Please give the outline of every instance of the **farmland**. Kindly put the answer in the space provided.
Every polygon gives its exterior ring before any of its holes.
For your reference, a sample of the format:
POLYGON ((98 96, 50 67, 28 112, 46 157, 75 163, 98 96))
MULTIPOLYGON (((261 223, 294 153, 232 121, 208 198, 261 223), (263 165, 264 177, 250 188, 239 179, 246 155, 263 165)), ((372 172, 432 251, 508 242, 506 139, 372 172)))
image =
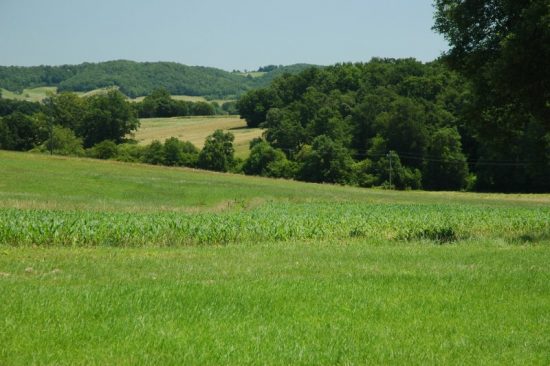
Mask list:
POLYGON ((183 169, 19 153, 0 152, 0 315, 0 364, 150 363, 175 364, 232 364, 255 363, 282 364, 428 363, 547 364, 550 360, 550 246, 550 195, 516 195, 385 191, 267 179, 183 169))
POLYGON ((173 137, 192 142, 197 147, 202 148, 206 137, 218 129, 231 132, 235 137, 234 146, 237 157, 247 157, 249 149, 249 142, 254 138, 261 136, 262 130, 258 128, 247 128, 245 121, 236 116, 211 116, 207 117, 185 117, 163 118, 155 118, 141 119, 141 126, 135 134, 135 139, 142 144, 147 144, 154 140, 158 140, 163 141, 168 138, 173 137))

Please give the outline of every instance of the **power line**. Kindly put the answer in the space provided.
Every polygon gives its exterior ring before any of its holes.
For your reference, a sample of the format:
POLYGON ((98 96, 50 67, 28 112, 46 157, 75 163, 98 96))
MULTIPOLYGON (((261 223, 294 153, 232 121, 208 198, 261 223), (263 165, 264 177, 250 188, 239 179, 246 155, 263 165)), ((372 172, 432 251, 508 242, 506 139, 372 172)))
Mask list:
MULTIPOLYGON (((488 166, 511 167, 524 167, 529 165, 546 164, 546 162, 525 160, 524 161, 512 160, 465 160, 458 158, 446 158, 444 159, 430 155, 420 155, 394 150, 390 150, 397 154, 401 158, 409 160, 414 160, 430 162, 454 163, 465 163, 471 166, 488 166)), ((356 152, 351 154, 356 157, 370 157, 374 158, 381 157, 389 157, 389 152, 383 153, 356 152)), ((285 148, 279 148, 277 149, 293 153, 297 152, 296 150, 285 148)))

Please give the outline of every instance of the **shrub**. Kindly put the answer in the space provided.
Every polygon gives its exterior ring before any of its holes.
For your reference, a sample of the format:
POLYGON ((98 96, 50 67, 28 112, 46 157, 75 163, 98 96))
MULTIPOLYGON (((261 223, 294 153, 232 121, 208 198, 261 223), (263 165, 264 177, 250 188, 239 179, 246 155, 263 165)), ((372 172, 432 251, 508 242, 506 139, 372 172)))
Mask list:
POLYGON ((110 159, 116 157, 118 152, 117 146, 114 141, 109 140, 105 140, 98 143, 92 147, 89 151, 89 156, 100 159, 110 159))

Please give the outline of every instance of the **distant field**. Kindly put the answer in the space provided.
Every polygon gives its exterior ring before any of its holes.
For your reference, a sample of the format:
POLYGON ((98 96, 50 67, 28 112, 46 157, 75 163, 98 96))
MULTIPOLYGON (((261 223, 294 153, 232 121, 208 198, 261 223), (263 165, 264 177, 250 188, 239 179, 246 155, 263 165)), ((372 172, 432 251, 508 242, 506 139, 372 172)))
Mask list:
MULTIPOLYGON (((175 95, 172 95, 172 98, 176 100, 188 101, 193 102, 204 102, 211 103, 215 102, 219 104, 220 106, 227 102, 231 102, 236 100, 232 99, 217 99, 209 100, 204 97, 200 96, 175 95)), ((130 100, 134 102, 138 102, 142 101, 145 97, 143 96, 131 99, 130 100)))
MULTIPOLYGON (((24 89, 22 93, 17 93, 4 89, 0 89, 2 97, 8 99, 24 100, 36 102, 41 101, 51 94, 57 94, 57 87, 40 87, 34 88, 24 89)), ((223 99, 209 100, 201 96, 172 95, 172 99, 196 102, 200 101, 212 103, 212 102, 216 102, 220 105, 234 100, 226 99, 228 100, 223 99)), ((86 92, 74 92, 81 96, 89 96, 104 93, 111 88, 100 88, 102 89, 97 89, 86 92)), ((139 97, 137 98, 130 99, 130 101, 141 101, 146 97, 139 97)))
MULTIPOLYGON (((3 89, 2 90, 2 97, 7 99, 26 100, 26 101, 39 102, 51 95, 57 93, 57 87, 40 87, 36 88, 24 89, 22 93, 16 93, 3 89)), ((86 97, 98 94, 105 93, 112 88, 100 88, 102 89, 97 89, 86 92, 75 92, 75 94, 86 97)))
POLYGON ((0 151, 0 365, 55 364, 459 364, 550 364, 550 196, 427 192, 401 192, 305 183, 167 167, 0 151))
POLYGON ((237 74, 247 77, 245 76, 252 76, 250 77, 256 78, 264 76, 266 73, 267 72, 262 72, 255 71, 251 72, 241 72, 237 74))
POLYGON ((37 88, 24 89, 22 93, 16 93, 9 91, 5 89, 1 89, 1 94, 3 98, 10 99, 22 100, 36 102, 41 101, 47 97, 51 94, 56 94, 57 90, 57 87, 41 87, 37 88))
POLYGON ((135 134, 135 139, 141 144, 147 144, 154 140, 158 140, 163 141, 170 137, 176 137, 182 140, 190 141, 197 147, 202 148, 206 137, 218 129, 231 132, 235 135, 234 145, 237 157, 247 157, 249 150, 249 142, 254 138, 261 136, 263 130, 256 128, 247 128, 245 121, 236 116, 213 116, 211 117, 189 117, 157 118, 141 119, 141 125, 139 129, 135 134))

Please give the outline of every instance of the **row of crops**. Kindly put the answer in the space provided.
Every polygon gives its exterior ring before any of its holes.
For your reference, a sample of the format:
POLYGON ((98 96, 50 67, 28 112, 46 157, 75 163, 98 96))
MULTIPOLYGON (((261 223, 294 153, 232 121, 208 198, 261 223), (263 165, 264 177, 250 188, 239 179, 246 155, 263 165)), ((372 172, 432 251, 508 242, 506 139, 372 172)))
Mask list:
POLYGON ((397 240, 427 240, 442 243, 471 238, 500 238, 513 241, 533 241, 550 238, 550 208, 520 208, 482 207, 462 205, 422 205, 331 203, 269 203, 249 210, 235 210, 218 213, 135 213, 76 211, 30 210, 10 208, 0 208, 0 244, 18 246, 36 245, 41 246, 168 246, 192 244, 219 244, 258 241, 287 241, 291 240, 359 238, 397 240))

